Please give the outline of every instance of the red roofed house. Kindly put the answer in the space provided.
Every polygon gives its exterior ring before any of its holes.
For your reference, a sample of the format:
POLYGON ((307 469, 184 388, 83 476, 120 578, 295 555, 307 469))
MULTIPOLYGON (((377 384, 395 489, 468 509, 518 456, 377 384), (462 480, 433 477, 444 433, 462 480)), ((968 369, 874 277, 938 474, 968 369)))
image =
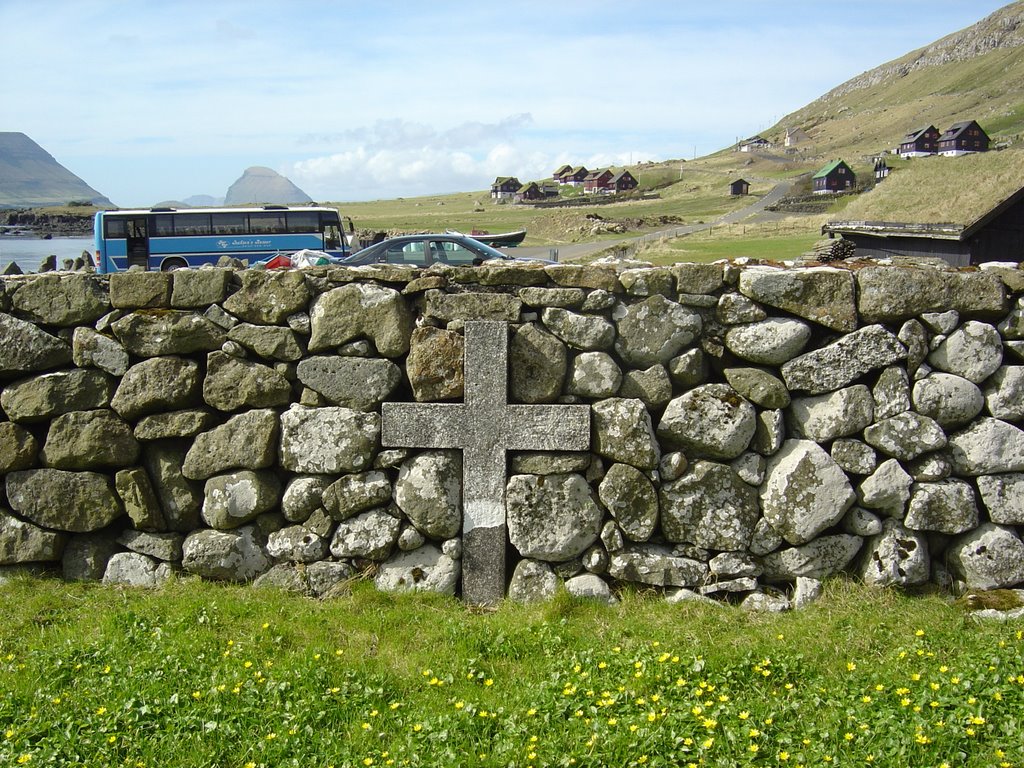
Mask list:
POLYGON ((588 174, 584 181, 584 192, 588 194, 601 194, 610 191, 610 184, 611 180, 614 175, 610 169, 599 169, 588 174))

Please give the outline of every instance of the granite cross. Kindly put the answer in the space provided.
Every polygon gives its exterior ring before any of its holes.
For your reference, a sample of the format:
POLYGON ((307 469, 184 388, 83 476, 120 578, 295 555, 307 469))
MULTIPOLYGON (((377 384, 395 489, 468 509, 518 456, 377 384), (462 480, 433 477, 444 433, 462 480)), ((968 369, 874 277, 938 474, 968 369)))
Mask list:
POLYGON ((472 604, 493 604, 505 595, 505 551, 508 538, 506 516, 506 450, 588 450, 590 445, 590 406, 508 404, 508 323, 497 321, 466 321, 464 367, 465 394, 463 403, 383 403, 382 408, 382 442, 385 447, 456 449, 463 450, 463 527, 462 598, 472 604))

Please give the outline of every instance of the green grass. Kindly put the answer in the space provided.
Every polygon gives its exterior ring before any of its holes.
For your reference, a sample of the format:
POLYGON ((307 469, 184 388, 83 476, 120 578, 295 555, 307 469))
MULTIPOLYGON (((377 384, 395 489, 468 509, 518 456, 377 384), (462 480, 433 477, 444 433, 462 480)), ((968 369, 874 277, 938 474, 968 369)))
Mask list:
POLYGON ((973 623, 958 606, 936 596, 910 596, 831 581, 821 601, 802 611, 778 616, 746 614, 735 608, 666 603, 653 594, 627 593, 611 608, 560 597, 540 606, 503 605, 494 612, 475 611, 438 596, 388 596, 358 584, 349 596, 322 603, 275 592, 186 581, 151 592, 18 579, 6 584, 0 627, 0 765, 220 767, 265 766, 659 766, 824 765, 1019 766, 1023 763, 1024 643, 1020 624, 973 623))

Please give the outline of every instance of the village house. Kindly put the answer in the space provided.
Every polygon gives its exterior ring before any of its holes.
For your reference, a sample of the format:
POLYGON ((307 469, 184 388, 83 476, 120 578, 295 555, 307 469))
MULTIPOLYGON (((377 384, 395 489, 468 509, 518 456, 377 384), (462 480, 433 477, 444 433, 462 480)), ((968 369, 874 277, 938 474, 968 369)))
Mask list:
POLYGON ((545 196, 543 190, 537 182, 531 182, 519 188, 515 194, 515 198, 517 202, 526 201, 534 201, 543 199, 545 196))
POLYGON ((843 160, 834 160, 815 173, 812 178, 814 194, 833 194, 852 190, 856 182, 856 176, 850 167, 843 160))
POLYGON ((740 152, 747 152, 770 149, 772 146, 771 142, 759 135, 744 140, 740 144, 740 152))
POLYGON ((556 169, 552 175, 552 180, 553 180, 559 183, 566 183, 563 178, 572 173, 573 167, 567 164, 561 166, 557 169, 556 169))
POLYGON ((749 183, 741 178, 730 183, 730 195, 736 196, 741 195, 749 195, 749 183))
POLYGON ((974 152, 984 152, 989 150, 990 138, 977 122, 972 120, 955 123, 948 128, 938 139, 938 154, 945 156, 957 156, 974 152))
POLYGON ((879 157, 875 159, 874 168, 874 176, 876 184, 887 178, 891 170, 883 158, 879 157))
POLYGON ((491 198, 495 200, 512 199, 523 185, 514 177, 497 177, 491 188, 491 198))
POLYGON ((639 184, 637 180, 628 170, 624 170, 612 176, 609 182, 609 191, 613 193, 620 193, 635 190, 639 184))
POLYGON ((599 169, 589 173, 584 180, 583 187, 584 194, 600 194, 609 190, 609 185, 611 180, 614 175, 610 169, 599 169))
POLYGON ((590 172, 585 166, 578 166, 571 169, 569 173, 563 176, 560 182, 566 184, 576 187, 582 186, 590 172))
POLYGON ((786 134, 784 140, 784 146, 788 148, 803 144, 810 142, 810 137, 801 127, 792 127, 786 129, 786 134))
POLYGON ((901 158, 911 158, 932 155, 937 152, 939 133, 933 124, 906 134, 899 145, 898 153, 901 158))

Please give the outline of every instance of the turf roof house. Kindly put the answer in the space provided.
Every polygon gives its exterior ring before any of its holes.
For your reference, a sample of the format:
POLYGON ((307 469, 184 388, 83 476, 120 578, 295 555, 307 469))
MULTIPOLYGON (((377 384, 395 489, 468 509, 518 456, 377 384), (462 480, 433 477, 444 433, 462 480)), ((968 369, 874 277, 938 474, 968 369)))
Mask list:
POLYGON ((843 160, 834 160, 815 173, 812 178, 814 194, 834 194, 852 190, 856 182, 856 176, 850 167, 843 160))
POLYGON ((610 192, 617 193, 632 191, 638 187, 638 181, 628 170, 624 170, 612 176, 609 182, 610 192))
POLYGON ((574 167, 566 165, 559 168, 553 175, 553 179, 561 184, 566 184, 574 186, 581 186, 589 173, 588 169, 583 166, 574 167))
POLYGON ((975 120, 954 123, 939 137, 937 150, 940 155, 949 156, 957 156, 974 152, 984 152, 989 150, 990 138, 975 120))
POLYGON ((609 169, 599 169, 589 173, 584 180, 583 187, 584 193, 591 194, 598 194, 606 192, 609 188, 610 181, 615 174, 609 169))
POLYGON ((926 127, 921 128, 906 134, 900 143, 898 153, 901 158, 908 158, 921 157, 936 154, 938 145, 939 132, 933 124, 926 127))
POLYGON ((491 197, 496 200, 509 199, 514 198, 522 186, 523 186, 516 177, 497 177, 491 188, 491 197))
POLYGON ((540 200, 545 197, 545 193, 537 182, 531 182, 522 186, 515 194, 516 201, 531 201, 540 200))
POLYGON ((573 172, 573 168, 571 165, 565 164, 556 169, 552 175, 553 180, 560 183, 565 183, 564 178, 573 172))
POLYGON ((821 233, 833 238, 837 235, 855 243, 857 256, 886 258, 895 256, 914 257, 927 256, 940 258, 954 266, 966 266, 994 261, 1009 261, 1020 262, 1024 257, 1024 186, 969 224, 918 224, 877 221, 838 221, 825 224, 821 233))

